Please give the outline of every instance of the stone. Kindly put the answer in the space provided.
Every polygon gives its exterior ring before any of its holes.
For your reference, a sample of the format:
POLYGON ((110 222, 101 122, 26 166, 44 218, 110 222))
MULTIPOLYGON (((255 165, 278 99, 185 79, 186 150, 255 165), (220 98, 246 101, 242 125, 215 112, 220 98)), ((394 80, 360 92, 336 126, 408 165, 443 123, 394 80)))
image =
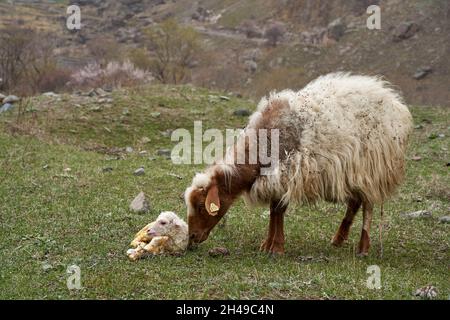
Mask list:
POLYGON ((128 146, 127 146, 125 150, 127 153, 133 153, 133 151, 134 151, 132 147, 128 146))
POLYGON ((208 252, 209 256, 214 257, 226 256, 230 255, 230 253, 228 249, 224 247, 217 247, 210 249, 208 252))
POLYGON ((20 101, 20 98, 14 95, 10 95, 8 96, 3 99, 3 103, 6 104, 13 104, 20 101))
POLYGON ((157 151, 157 155, 160 156, 169 157, 170 159, 171 155, 171 150, 169 149, 160 149, 157 151))
POLYGON ((159 118, 161 114, 160 112, 153 112, 150 114, 152 118, 159 118))
POLYGON ((419 80, 420 80, 424 78, 433 71, 431 67, 422 67, 418 69, 417 69, 414 75, 413 76, 414 79, 419 80))
POLYGON ((404 213, 401 215, 407 218, 417 219, 418 218, 428 218, 432 217, 432 215, 431 211, 423 210, 421 210, 417 211, 408 213, 404 213))
POLYGON ((226 96, 219 96, 220 100, 226 101, 230 101, 230 98, 226 96))
POLYGON ((422 159, 422 157, 418 156, 414 156, 410 159, 413 161, 421 161, 422 159))
POLYGON ((238 116, 250 116, 251 112, 247 109, 238 109, 233 112, 233 115, 238 116))
POLYGON ((113 168, 111 167, 106 167, 102 169, 102 172, 106 173, 107 172, 112 172, 113 170, 113 168))
POLYGON ((59 97, 59 95, 53 92, 46 92, 42 94, 42 96, 55 98, 59 97))
POLYGON ((144 192, 140 192, 134 199, 131 203, 129 208, 130 208, 131 211, 138 213, 146 213, 150 211, 150 205, 146 198, 146 196, 144 192))
POLYGON ((450 216, 443 216, 439 218, 439 222, 442 223, 450 223, 450 216))
POLYGON ((417 23, 413 22, 404 22, 400 24, 395 29, 393 35, 393 42, 397 42, 408 39, 415 35, 420 29, 420 27, 417 23))
POLYGON ((432 299, 436 298, 438 294, 437 290, 434 286, 430 285, 417 289, 414 295, 423 299, 431 300, 432 299))
POLYGON ((7 111, 13 108, 13 105, 9 103, 5 103, 0 109, 0 113, 6 112, 7 111))
POLYGON ((141 176, 145 174, 145 169, 142 167, 134 171, 134 175, 137 176, 141 176))

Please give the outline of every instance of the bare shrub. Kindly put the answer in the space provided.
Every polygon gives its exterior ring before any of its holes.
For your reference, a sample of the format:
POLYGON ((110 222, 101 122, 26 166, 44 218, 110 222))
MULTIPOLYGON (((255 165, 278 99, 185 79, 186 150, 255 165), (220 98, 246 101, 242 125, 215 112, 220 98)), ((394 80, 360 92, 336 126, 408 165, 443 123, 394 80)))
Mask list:
POLYGON ((57 67, 55 58, 53 53, 55 46, 55 38, 50 34, 37 32, 31 29, 22 28, 16 25, 12 25, 5 28, 0 34, 0 77, 2 81, 0 84, 0 89, 7 91, 13 91, 18 94, 25 95, 29 95, 41 91, 43 86, 47 90, 53 90, 57 87, 61 87, 61 83, 57 83, 56 77, 61 81, 63 71, 57 67), (50 75, 59 69, 58 76, 56 74, 50 75), (50 82, 50 78, 55 78, 50 82))
POLYGON ((121 54, 120 45, 114 40, 116 39, 109 38, 102 36, 94 38, 88 42, 87 46, 90 53, 94 60, 98 62, 101 66, 105 66, 112 61, 116 61, 120 60, 121 54))
POLYGON ((240 28, 245 34, 247 38, 261 38, 263 35, 263 33, 254 20, 245 20, 241 23, 240 28))

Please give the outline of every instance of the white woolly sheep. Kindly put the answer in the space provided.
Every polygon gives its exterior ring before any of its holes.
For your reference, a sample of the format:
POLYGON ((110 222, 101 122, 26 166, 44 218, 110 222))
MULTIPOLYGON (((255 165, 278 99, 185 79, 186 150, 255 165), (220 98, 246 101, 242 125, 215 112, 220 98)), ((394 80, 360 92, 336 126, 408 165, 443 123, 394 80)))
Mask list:
POLYGON ((147 225, 136 234, 135 239, 131 242, 131 246, 135 249, 128 249, 127 254, 131 260, 136 260, 148 253, 153 254, 161 254, 168 253, 173 254, 183 252, 188 246, 188 225, 174 213, 167 211, 161 213, 155 221, 147 225))
POLYGON ((236 198, 242 194, 249 204, 270 205, 270 219, 268 235, 260 249, 273 253, 284 253, 284 235, 283 226, 284 214, 289 203, 312 203, 322 200, 347 204, 347 211, 338 231, 331 242, 338 247, 348 238, 349 229, 359 208, 363 207, 363 225, 358 254, 367 256, 370 243, 369 232, 374 204, 381 204, 392 195, 403 179, 406 146, 412 126, 412 118, 409 111, 398 94, 384 81, 375 77, 352 75, 345 73, 334 73, 318 78, 299 91, 284 90, 261 100, 256 111, 250 118, 248 125, 234 146, 228 150, 223 160, 218 161, 204 172, 195 176, 191 187, 186 190, 185 196, 188 209, 188 223, 191 243, 199 243, 207 238, 211 230, 224 215, 236 198), (279 129, 279 162, 268 174, 260 174, 263 167, 260 160, 255 164, 246 163, 242 164, 235 160, 244 152, 246 160, 249 154, 250 129, 279 129))

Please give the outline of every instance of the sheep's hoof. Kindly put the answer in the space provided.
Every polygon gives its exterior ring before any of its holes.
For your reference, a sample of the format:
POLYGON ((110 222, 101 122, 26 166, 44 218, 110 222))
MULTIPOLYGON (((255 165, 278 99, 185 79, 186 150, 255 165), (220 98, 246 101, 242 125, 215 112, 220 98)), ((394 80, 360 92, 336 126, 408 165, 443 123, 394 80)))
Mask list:
POLYGON ((270 250, 270 241, 267 239, 263 241, 260 246, 260 251, 265 252, 269 252, 270 250))
POLYGON ((273 242, 269 250, 269 253, 273 256, 280 256, 284 255, 284 244, 280 243, 273 242))
POLYGON ((364 258, 368 256, 368 252, 359 252, 355 255, 359 258, 364 258))
POLYGON ((342 246, 347 239, 341 235, 339 234, 338 234, 334 236, 331 242, 332 245, 336 247, 338 247, 342 246))

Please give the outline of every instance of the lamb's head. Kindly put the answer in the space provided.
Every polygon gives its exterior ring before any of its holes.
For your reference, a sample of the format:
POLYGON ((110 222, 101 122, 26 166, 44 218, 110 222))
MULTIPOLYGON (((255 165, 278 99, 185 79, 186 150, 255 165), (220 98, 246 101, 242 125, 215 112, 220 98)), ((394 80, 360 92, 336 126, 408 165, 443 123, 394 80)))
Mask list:
POLYGON ((182 220, 173 212, 165 211, 160 214, 153 225, 148 231, 148 235, 153 237, 158 236, 167 236, 174 237, 179 233, 182 228, 185 228, 186 223, 182 220))
POLYGON ((185 197, 188 213, 188 224, 190 245, 191 244, 204 242, 208 237, 210 232, 225 214, 231 203, 230 199, 226 195, 220 192, 220 187, 214 174, 209 172, 197 174, 194 178, 192 186, 188 188, 185 193, 185 197))

